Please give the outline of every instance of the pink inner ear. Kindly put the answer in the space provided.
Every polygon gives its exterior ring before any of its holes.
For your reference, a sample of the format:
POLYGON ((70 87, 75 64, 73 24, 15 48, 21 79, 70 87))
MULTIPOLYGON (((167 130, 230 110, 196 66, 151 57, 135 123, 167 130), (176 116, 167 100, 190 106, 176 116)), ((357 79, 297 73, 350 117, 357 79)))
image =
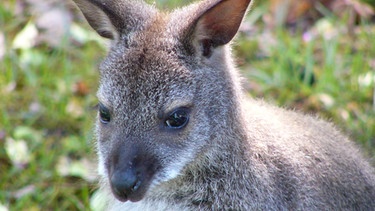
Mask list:
POLYGON ((204 31, 197 32, 204 37, 211 40, 214 46, 218 46, 226 44, 234 37, 237 32, 240 25, 250 2, 250 0, 223 0, 218 3, 204 13, 200 18, 197 29, 204 31))

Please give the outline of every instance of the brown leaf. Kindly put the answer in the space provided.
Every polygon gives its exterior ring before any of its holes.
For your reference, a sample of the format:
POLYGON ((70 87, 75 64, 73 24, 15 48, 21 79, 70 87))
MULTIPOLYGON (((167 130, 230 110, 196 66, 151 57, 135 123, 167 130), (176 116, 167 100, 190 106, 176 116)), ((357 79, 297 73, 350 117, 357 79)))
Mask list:
POLYGON ((345 12, 350 11, 352 11, 357 15, 363 18, 369 18, 374 15, 374 9, 369 5, 365 3, 358 0, 338 0, 340 1, 335 1, 332 5, 332 10, 333 10, 335 14, 341 15, 345 12))
POLYGON ((90 91, 90 90, 87 84, 83 81, 79 81, 77 82, 76 82, 73 89, 74 89, 74 93, 79 96, 86 96, 90 91))
POLYGON ((327 7, 335 0, 318 0, 320 1, 314 0, 270 0, 270 11, 272 15, 272 21, 274 25, 283 24, 290 24, 295 22, 299 19, 305 18, 306 19, 316 19, 318 13, 315 8, 316 8, 315 4, 321 4, 327 7))

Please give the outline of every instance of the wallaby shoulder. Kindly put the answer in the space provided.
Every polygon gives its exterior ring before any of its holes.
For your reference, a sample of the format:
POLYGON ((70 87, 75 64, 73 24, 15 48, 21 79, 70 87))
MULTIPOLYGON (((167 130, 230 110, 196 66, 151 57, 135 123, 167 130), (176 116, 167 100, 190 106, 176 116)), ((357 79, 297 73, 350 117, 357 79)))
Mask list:
POLYGON ((375 170, 364 157, 358 147, 338 130, 334 125, 315 116, 307 115, 298 112, 276 107, 262 101, 252 100, 244 100, 247 123, 248 143, 250 147, 250 160, 257 165, 262 164, 265 169, 258 173, 273 182, 270 188, 281 192, 276 194, 285 197, 282 201, 299 201, 298 205, 299 209, 323 209, 329 207, 346 207, 350 209, 372 209, 375 205, 375 170), (321 188, 316 188, 317 184, 321 188))

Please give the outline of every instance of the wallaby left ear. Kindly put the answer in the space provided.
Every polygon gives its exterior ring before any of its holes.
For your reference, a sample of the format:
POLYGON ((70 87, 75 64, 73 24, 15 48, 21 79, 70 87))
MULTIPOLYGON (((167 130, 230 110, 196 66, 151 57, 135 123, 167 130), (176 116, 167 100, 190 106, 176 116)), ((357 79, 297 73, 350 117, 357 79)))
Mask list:
POLYGON ((237 32, 239 28, 243 18, 251 1, 252 0, 221 0, 212 6, 201 15, 198 17, 193 34, 194 33, 195 40, 199 42, 203 49, 203 56, 209 57, 213 48, 224 45, 231 41, 237 32))
POLYGON ((148 19, 156 13, 155 7, 151 6, 140 0, 73 0, 78 7, 82 12, 84 16, 92 28, 100 35, 105 38, 116 40, 122 35, 127 35, 142 28, 148 19))
POLYGON ((73 0, 79 8, 92 28, 101 36, 105 38, 114 39, 118 36, 119 32, 117 28, 122 25, 121 21, 121 17, 120 17, 115 13, 107 5, 102 2, 94 0, 93 1, 87 0, 73 0))

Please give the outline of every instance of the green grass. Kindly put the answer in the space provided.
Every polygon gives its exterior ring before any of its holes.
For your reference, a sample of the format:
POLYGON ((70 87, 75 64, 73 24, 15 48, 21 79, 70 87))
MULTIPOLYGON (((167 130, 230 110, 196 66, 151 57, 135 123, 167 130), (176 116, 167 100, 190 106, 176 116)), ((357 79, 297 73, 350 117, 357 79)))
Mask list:
POLYGON ((375 142, 375 115, 374 92, 375 75, 374 68, 375 45, 371 40, 375 39, 375 27, 371 25, 358 26, 355 37, 351 37, 348 33, 336 30, 345 26, 344 21, 327 18, 321 20, 317 25, 328 25, 328 30, 332 30, 333 35, 327 38, 327 33, 320 34, 308 41, 303 38, 307 34, 299 33, 292 34, 284 29, 276 29, 267 41, 275 43, 269 45, 266 53, 259 46, 259 36, 265 36, 264 31, 249 40, 241 35, 236 49, 243 63, 242 72, 249 80, 248 90, 255 96, 260 96, 279 105, 297 109, 309 113, 319 113, 321 117, 333 121, 355 140, 362 145, 370 156, 374 156, 375 142))
MULTIPOLYGON (((12 210, 89 210, 90 198, 96 189, 96 181, 91 178, 92 168, 79 168, 95 165, 96 161, 93 145, 92 125, 96 114, 94 107, 97 102, 95 96, 98 80, 97 64, 106 53, 101 43, 91 38, 81 44, 72 41, 72 35, 67 37, 61 47, 52 47, 44 43, 32 48, 12 49, 12 43, 18 33, 29 23, 33 23, 33 16, 27 15, 21 19, 13 13, 15 6, 14 0, 0 5, 0 33, 4 34, 7 52, 0 62, 0 107, 1 113, 0 126, 0 204, 12 210), (16 150, 16 156, 10 155, 11 150, 16 150)), ((354 37, 344 30, 326 39, 327 30, 336 31, 340 28, 345 28, 346 21, 330 16, 323 19, 314 26, 318 31, 319 27, 328 27, 307 43, 302 32, 292 32, 288 29, 279 28, 269 31, 258 19, 265 11, 261 4, 258 9, 254 9, 248 18, 249 22, 256 22, 252 31, 240 33, 235 44, 235 51, 241 71, 248 80, 244 85, 251 96, 260 97, 279 105, 319 115, 334 122, 355 140, 371 158, 375 156, 375 110, 374 106, 375 28, 373 24, 363 24, 357 27, 354 37)), ((158 1, 158 6, 170 8, 180 4, 180 1, 158 1)), ((91 36, 86 24, 82 31, 87 38, 91 36)))

